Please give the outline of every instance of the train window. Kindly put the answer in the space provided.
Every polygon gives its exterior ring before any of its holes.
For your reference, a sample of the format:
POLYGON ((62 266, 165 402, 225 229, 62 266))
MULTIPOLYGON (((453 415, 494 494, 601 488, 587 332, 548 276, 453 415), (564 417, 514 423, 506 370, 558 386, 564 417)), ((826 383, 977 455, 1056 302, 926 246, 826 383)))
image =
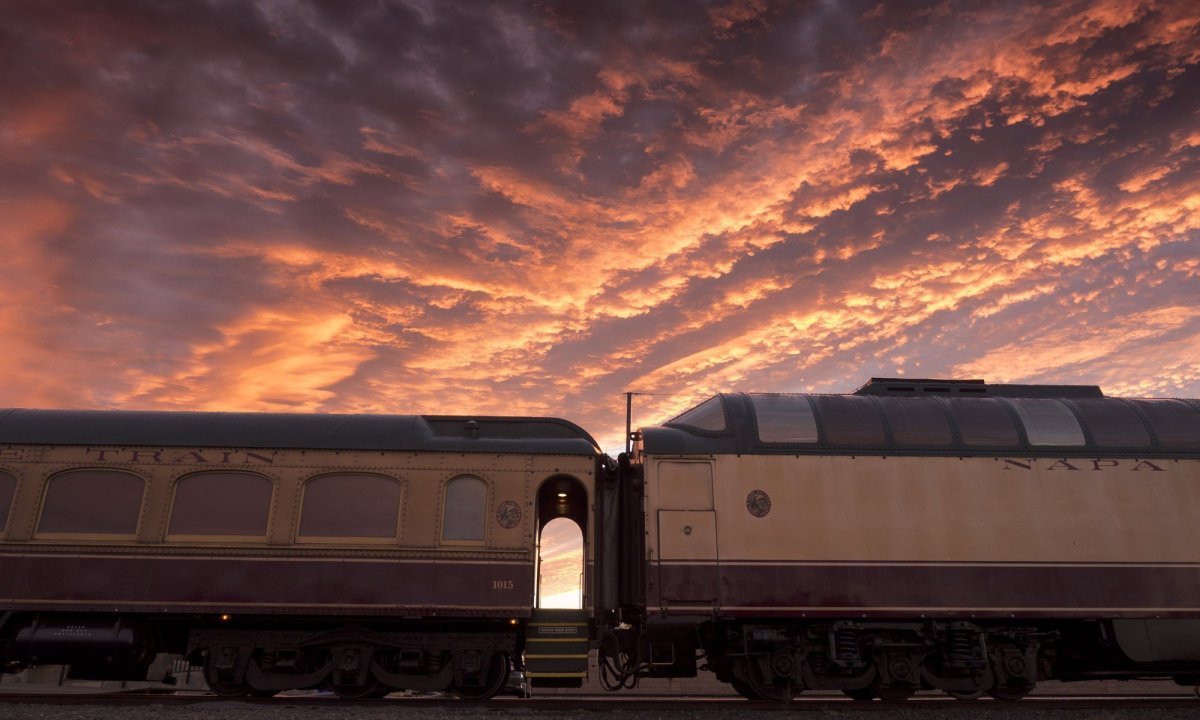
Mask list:
POLYGON ((720 432, 726 430, 726 424, 723 404, 719 396, 715 396, 688 410, 667 422, 668 425, 676 424, 685 425, 713 432, 720 432))
POLYGON ((1078 410, 1096 443, 1102 447, 1135 448, 1145 448, 1151 446, 1151 439, 1141 418, 1131 406, 1122 400, 1114 399, 1076 399, 1072 401, 1078 410))
POLYGON ((236 536, 262 538, 266 536, 273 486, 269 478, 252 473, 215 471, 195 473, 180 478, 176 484, 168 535, 185 536, 236 536))
POLYGON ((1161 399, 1152 400, 1131 400, 1146 416, 1158 439, 1160 448, 1168 450, 1193 450, 1200 449, 1200 413, 1186 403, 1177 400, 1161 399))
POLYGON ((443 518, 443 539, 449 541, 483 541, 485 537, 485 524, 487 497, 487 486, 481 479, 471 476, 460 476, 448 482, 445 489, 445 504, 443 518))
POLYGON ((808 397, 803 395, 781 395, 757 394, 751 396, 757 422, 759 439, 764 442, 803 443, 816 443, 819 438, 814 413, 808 397))
POLYGON ((54 533, 126 535, 133 536, 137 528, 146 483, 141 477, 131 473, 112 470, 87 469, 62 472, 49 478, 37 530, 37 534, 54 533))
POLYGON ((888 421, 893 431, 894 442, 900 447, 923 446, 944 447, 952 445, 953 439, 948 419, 942 405, 937 399, 930 397, 904 397, 894 398, 884 397, 878 398, 888 421))
POLYGON ((318 542, 330 538, 375 538, 385 540, 398 538, 402 488, 398 480, 382 475, 359 473, 338 473, 318 476, 311 479, 304 486, 298 538, 299 542, 318 542))
POLYGON ((1014 398, 1009 400, 1018 413, 1031 446, 1084 446, 1086 442, 1083 432, 1073 412, 1060 400, 1049 398, 1014 398))
POLYGON ((0 471, 0 533, 5 532, 7 519, 10 512, 11 503, 15 492, 16 478, 11 474, 6 472, 0 471))
POLYGON ((947 399, 953 420, 957 427, 964 443, 969 446, 1014 447, 1019 446, 1019 437, 1011 416, 998 400, 993 398, 964 398, 952 397, 947 399))
POLYGON ((885 444, 886 438, 882 422, 877 406, 871 398, 859 396, 830 396, 813 396, 825 433, 826 441, 832 445, 875 446, 885 444))

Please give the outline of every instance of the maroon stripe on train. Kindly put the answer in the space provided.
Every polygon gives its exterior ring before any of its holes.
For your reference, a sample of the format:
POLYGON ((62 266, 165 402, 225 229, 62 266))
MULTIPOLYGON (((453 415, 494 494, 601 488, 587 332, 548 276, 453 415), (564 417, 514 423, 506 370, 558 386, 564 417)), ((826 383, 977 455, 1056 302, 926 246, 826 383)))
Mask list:
POLYGON ((64 608, 112 610, 125 603, 142 607, 159 602, 162 610, 222 610, 237 606, 268 605, 289 606, 282 612, 320 612, 322 606, 355 609, 369 614, 400 613, 411 608, 432 609, 458 606, 477 610, 451 611, 442 614, 477 615, 490 608, 523 608, 526 615, 533 599, 533 564, 407 562, 380 560, 344 562, 328 559, 274 561, 212 557, 0 556, 0 610, 33 608, 45 603, 64 608))
POLYGON ((657 582, 650 592, 651 606, 712 606, 715 599, 728 615, 798 614, 848 614, 841 611, 821 612, 825 609, 853 608, 852 614, 918 614, 925 608, 952 608, 1006 616, 1012 611, 1030 610, 1029 615, 1046 615, 1045 611, 1091 609, 1193 611, 1200 606, 1200 568, 1179 566, 927 565, 726 565, 680 564, 651 568, 651 578, 657 582), (895 613, 889 608, 912 608, 912 613, 895 613))

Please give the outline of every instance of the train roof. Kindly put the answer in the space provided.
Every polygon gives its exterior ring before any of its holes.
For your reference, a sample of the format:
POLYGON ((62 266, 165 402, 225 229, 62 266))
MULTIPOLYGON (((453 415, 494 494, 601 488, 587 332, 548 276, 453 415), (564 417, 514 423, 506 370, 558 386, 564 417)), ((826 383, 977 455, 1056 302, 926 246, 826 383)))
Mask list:
POLYGON ((157 446, 341 450, 476 452, 509 452, 538 454, 597 455, 601 452, 594 439, 576 424, 558 418, 519 417, 205 412, 7 409, 0 409, 0 444, 157 446))
POLYGON ((1200 457, 1200 401, 1189 399, 1130 399, 1105 397, 1098 386, 988 384, 981 380, 922 380, 875 378, 850 395, 736 393, 716 395, 658 427, 642 429, 643 451, 652 454, 785 454, 982 455, 1013 454, 1071 456, 1200 457))

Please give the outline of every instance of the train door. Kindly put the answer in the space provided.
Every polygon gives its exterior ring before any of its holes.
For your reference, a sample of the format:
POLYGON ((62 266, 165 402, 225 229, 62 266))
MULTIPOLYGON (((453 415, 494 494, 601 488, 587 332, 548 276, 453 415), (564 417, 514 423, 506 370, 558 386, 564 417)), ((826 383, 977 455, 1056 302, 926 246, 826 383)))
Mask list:
POLYGON ((713 470, 711 461, 660 460, 656 462, 655 470, 657 478, 658 574, 660 603, 665 607, 673 605, 714 607, 718 605, 719 572, 716 525, 713 495, 713 470))
POLYGON ((583 484, 573 477, 557 476, 546 480, 538 490, 536 606, 527 625, 524 666, 527 677, 538 687, 580 687, 587 675, 590 591, 585 570, 588 566, 587 520, 588 496, 583 484))
POLYGON ((579 481, 570 477, 555 477, 544 482, 538 490, 536 607, 585 608, 589 592, 585 579, 585 570, 589 553, 586 545, 588 500, 586 491, 579 481))

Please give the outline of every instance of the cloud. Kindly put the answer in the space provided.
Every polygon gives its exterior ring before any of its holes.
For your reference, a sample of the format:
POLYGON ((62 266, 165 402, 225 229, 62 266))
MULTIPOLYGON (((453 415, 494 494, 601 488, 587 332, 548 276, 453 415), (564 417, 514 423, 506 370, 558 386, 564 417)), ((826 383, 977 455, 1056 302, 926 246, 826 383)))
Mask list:
POLYGON ((0 286, 0 332, 5 340, 3 405, 553 414, 579 421, 612 449, 622 445, 621 392, 639 390, 639 419, 658 422, 712 391, 848 391, 873 374, 972 375, 1022 382, 1102 382, 1109 392, 1195 395, 1200 204, 1200 15, 1184 0, 982 3, 786 3, 740 0, 699 7, 612 1, 521 6, 462 3, 95 5, 69 2, 13 8, 0 35, 0 184, 4 285, 0 286))

